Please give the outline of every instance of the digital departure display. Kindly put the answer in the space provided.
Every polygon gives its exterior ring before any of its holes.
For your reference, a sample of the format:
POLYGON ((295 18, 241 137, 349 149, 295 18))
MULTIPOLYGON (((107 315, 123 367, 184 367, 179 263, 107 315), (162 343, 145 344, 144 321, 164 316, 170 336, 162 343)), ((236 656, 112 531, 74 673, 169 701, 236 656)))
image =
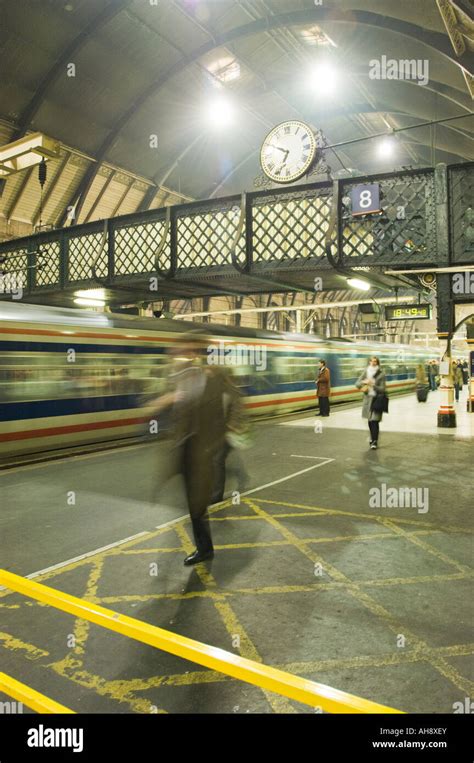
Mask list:
POLYGON ((414 305, 408 304, 403 304, 389 305, 385 306, 385 321, 402 320, 410 320, 431 319, 431 306, 428 302, 427 304, 418 304, 414 305))

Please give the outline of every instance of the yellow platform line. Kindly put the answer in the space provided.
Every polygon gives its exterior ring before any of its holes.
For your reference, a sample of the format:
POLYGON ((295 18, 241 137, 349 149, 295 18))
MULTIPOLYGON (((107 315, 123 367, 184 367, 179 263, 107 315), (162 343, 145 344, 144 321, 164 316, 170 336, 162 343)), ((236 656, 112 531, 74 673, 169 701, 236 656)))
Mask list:
POLYGON ((64 714, 72 714, 75 712, 68 708, 52 700, 33 689, 0 671, 0 691, 20 702, 39 713, 64 714))
POLYGON ((375 703, 318 683, 312 682, 225 651, 170 632, 96 605, 92 605, 78 598, 0 569, 0 583, 26 596, 40 600, 61 610, 88 620, 116 632, 209 668, 246 682, 283 695, 300 702, 314 706, 321 706, 323 710, 333 713, 399 713, 400 711, 375 703))
MULTIPOLYGON (((407 664, 413 664, 426 662, 426 657, 418 651, 412 651, 401 653, 400 649, 397 653, 385 653, 375 656, 360 656, 345 658, 334 658, 305 662, 282 663, 272 666, 277 669, 296 674, 303 674, 339 670, 360 670, 370 668, 382 668, 407 664)), ((202 671, 196 670, 191 672, 163 675, 154 675, 147 678, 140 678, 124 679, 119 682, 108 682, 112 684, 118 683, 131 694, 165 686, 186 686, 226 682, 232 680, 229 676, 210 670, 202 671)), ((459 656, 470 656, 474 651, 474 643, 463 645, 458 645, 429 649, 434 653, 444 657, 459 656)))

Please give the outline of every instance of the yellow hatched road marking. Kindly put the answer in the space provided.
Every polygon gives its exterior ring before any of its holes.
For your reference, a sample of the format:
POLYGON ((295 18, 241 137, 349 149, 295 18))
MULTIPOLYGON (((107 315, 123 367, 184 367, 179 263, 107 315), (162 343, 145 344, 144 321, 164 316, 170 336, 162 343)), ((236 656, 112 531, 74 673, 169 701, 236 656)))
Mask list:
POLYGON ((378 521, 399 536, 404 538, 416 545, 445 563, 456 567, 460 572, 468 574, 473 572, 472 568, 466 565, 463 565, 452 559, 444 553, 433 547, 428 543, 415 536, 414 534, 406 532, 403 528, 399 528, 395 523, 387 519, 378 521))
MULTIPOLYGON (((359 584, 351 581, 341 572, 328 563, 321 557, 310 553, 297 537, 284 527, 280 525, 280 531, 285 537, 294 539, 294 546, 300 550, 306 556, 322 564, 323 568, 333 577, 348 583, 347 589, 358 601, 366 606, 372 613, 380 618, 397 636, 401 633, 417 648, 428 649, 426 642, 409 629, 401 625, 396 617, 387 610, 364 591, 360 589, 359 584)), ((473 683, 467 679, 441 657, 434 655, 428 662, 460 689, 470 695, 473 690, 473 683)), ((258 506, 255 499, 251 500, 246 498, 245 503, 255 510, 259 516, 266 517, 272 526, 278 527, 279 523, 274 515, 270 515, 258 506)))
POLYGON ((44 650, 29 643, 27 643, 15 637, 8 633, 0 632, 0 643, 7 648, 14 651, 18 650, 25 651, 28 659, 36 660, 40 658, 49 656, 49 652, 44 650))
MULTIPOLYGON (((147 601, 153 599, 181 599, 197 597, 211 598, 214 602, 227 603, 229 597, 239 594, 289 593, 295 591, 308 591, 326 588, 358 589, 362 586, 385 586, 435 582, 439 580, 467 580, 473 573, 445 555, 443 561, 448 560, 462 571, 457 573, 379 580, 360 580, 354 583, 344 576, 336 581, 315 583, 310 586, 278 586, 254 589, 216 590, 216 582, 201 564, 201 575, 208 576, 205 582, 211 590, 176 594, 162 594, 139 596, 96 597, 97 585, 100 575, 100 567, 107 557, 121 554, 160 553, 177 553, 179 548, 146 549, 132 548, 145 540, 143 536, 126 542, 123 546, 103 551, 95 557, 83 559, 39 576, 36 580, 42 580, 91 563, 94 558, 99 566, 92 564, 86 594, 96 602, 127 601, 147 601)), ((277 520, 299 516, 343 516, 387 523, 387 532, 362 534, 355 536, 337 536, 308 539, 291 535, 291 539, 255 544, 234 544, 215 546, 220 549, 244 547, 260 547, 280 545, 295 545, 294 538, 300 543, 325 543, 375 539, 382 540, 402 536, 410 540, 414 537, 436 533, 463 533, 472 531, 452 525, 442 526, 424 521, 349 512, 255 498, 254 504, 264 503, 305 510, 301 512, 287 513, 257 515, 218 517, 212 516, 211 521, 245 520, 250 519, 269 521, 269 517, 275 519, 274 527, 281 533, 283 527, 277 520), (414 525, 416 529, 403 531, 397 524, 414 525)), ((129 692, 138 688, 138 681, 108 681, 80 669, 83 665, 77 657, 84 652, 84 648, 76 650, 76 660, 72 654, 63 660, 48 666, 73 682, 130 705, 137 712, 150 712, 150 703, 132 697, 129 692)), ((355 667, 359 661, 362 667, 364 660, 376 660, 371 664, 378 666, 425 660, 456 685, 461 687, 469 694, 473 693, 472 683, 467 682, 442 658, 457 654, 470 654, 471 646, 431 648, 419 640, 416 650, 400 652, 377 661, 377 658, 351 658, 355 667), (447 652, 457 648, 458 652, 447 652)), ((0 640, 7 649, 25 649, 29 659, 37 659, 48 654, 7 634, 0 634, 0 640)), ((306 666, 300 672, 323 670, 338 665, 349 667, 348 661, 322 661, 314 663, 292 663, 287 666, 306 666)), ((205 682, 211 680, 208 676, 215 676, 215 680, 230 680, 219 673, 196 671, 179 678, 185 682, 188 676, 206 676, 205 682)), ((146 534, 146 540, 177 530, 178 524, 146 534)), ((82 647, 87 639, 89 624, 82 620, 86 627, 74 632, 82 647)), ((155 677, 157 685, 174 684, 172 677, 155 677)), ((211 509, 211 515, 231 507, 227 501, 211 509)), ((183 542, 186 535, 186 551, 192 548, 185 531, 178 534, 183 542)), ((42 602, 26 602, 25 606, 48 606, 42 602)), ((0 604, 3 609, 17 609, 20 605, 0 604)), ((436 555, 442 554, 426 543, 427 549, 436 555)), ((184 518, 178 526, 184 530, 183 524, 190 521, 184 518)), ((198 678, 189 678, 190 683, 200 682, 198 678)), ((243 634, 237 625, 234 633, 243 634)), ((11 591, 4 591, 0 595, 11 595, 11 591)), ((231 624, 233 614, 226 613, 231 624)), ((305 553, 314 560, 314 554, 305 553)))
MULTIPOLYGON (((127 704, 133 712, 146 714, 152 712, 152 706, 150 702, 141 698, 137 698, 132 695, 128 680, 107 680, 81 668, 82 666, 80 662, 76 664, 65 658, 65 659, 47 666, 59 675, 75 684, 92 691, 102 697, 107 697, 120 703, 127 704)), ((167 714, 167 712, 154 706, 153 713, 162 714, 167 714)))
MULTIPOLYGON (((257 663, 263 662, 255 646, 235 615, 228 602, 225 601, 225 597, 221 594, 217 594, 212 589, 217 587, 216 581, 204 565, 197 565, 196 571, 202 583, 208 586, 210 597, 230 637, 237 635, 241 637, 239 650, 243 657, 253 660, 257 663)), ((261 687, 266 698, 273 710, 278 713, 294 713, 294 709, 285 697, 279 696, 261 687)), ((184 526, 181 526, 177 531, 182 541, 184 550, 187 552, 193 548, 184 526)))
MULTIPOLYGON (((454 525, 441 525, 423 520, 418 520, 392 516, 388 517, 372 514, 346 511, 329 508, 311 506, 304 504, 297 504, 260 498, 252 498, 254 502, 307 510, 317 512, 320 514, 328 514, 336 516, 348 516, 357 519, 369 519, 374 521, 386 519, 402 524, 412 524, 421 527, 427 528, 432 527, 436 529, 444 531, 466 533, 470 534, 474 533, 474 529, 467 527, 462 527, 454 525)), ((279 517, 278 513, 270 516, 279 517)))

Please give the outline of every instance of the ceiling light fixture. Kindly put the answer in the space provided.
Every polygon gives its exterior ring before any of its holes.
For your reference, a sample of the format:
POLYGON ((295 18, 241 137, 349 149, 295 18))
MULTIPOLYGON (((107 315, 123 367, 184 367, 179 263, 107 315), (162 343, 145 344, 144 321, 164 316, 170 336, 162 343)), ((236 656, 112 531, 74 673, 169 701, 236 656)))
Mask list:
POLYGON ((395 141, 393 137, 385 137, 377 144, 377 153, 380 158, 388 159, 392 157, 395 153, 396 145, 395 141))
POLYGON ((208 108, 208 116, 211 124, 217 128, 225 127, 231 123, 234 115, 234 108, 232 103, 227 99, 221 96, 211 101, 208 108))
POLYGON ((105 307, 105 301, 97 299, 75 298, 74 301, 75 304, 87 307, 105 307))
POLYGON ((311 73, 311 86, 319 95, 330 95, 335 91, 339 80, 339 74, 333 65, 326 61, 315 65, 311 73))
POLYGON ((365 281, 362 280, 357 278, 348 278, 347 281, 348 285, 355 289, 367 291, 371 288, 371 285, 365 281))

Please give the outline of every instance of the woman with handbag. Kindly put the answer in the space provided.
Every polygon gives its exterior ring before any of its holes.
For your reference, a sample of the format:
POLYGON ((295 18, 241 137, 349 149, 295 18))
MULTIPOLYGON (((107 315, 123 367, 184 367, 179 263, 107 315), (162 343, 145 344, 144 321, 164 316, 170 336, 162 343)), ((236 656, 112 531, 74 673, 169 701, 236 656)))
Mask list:
POLYGON ((362 412, 362 416, 368 420, 370 435, 370 449, 377 449, 379 433, 379 423, 382 419, 384 408, 386 411, 386 376, 380 365, 380 360, 376 357, 371 357, 367 369, 362 372, 356 383, 356 387, 362 390, 364 394, 362 412))

